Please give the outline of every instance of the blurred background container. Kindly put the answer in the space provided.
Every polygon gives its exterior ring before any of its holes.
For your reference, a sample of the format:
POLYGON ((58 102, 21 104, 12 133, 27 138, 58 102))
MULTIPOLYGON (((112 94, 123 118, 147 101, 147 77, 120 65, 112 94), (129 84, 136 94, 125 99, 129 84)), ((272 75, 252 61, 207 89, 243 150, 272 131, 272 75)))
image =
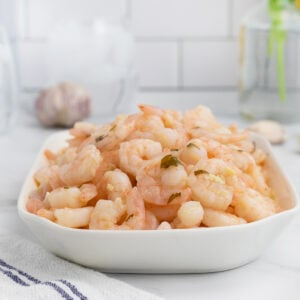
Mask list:
POLYGON ((66 81, 78 84, 86 88, 91 95, 92 103, 92 118, 104 117, 119 112, 123 112, 125 107, 130 105, 137 83, 137 77, 134 62, 135 50, 133 36, 126 27, 126 20, 107 20, 103 18, 78 22, 74 20, 68 21, 60 22, 54 26, 47 36, 46 41, 45 62, 46 60, 45 73, 46 78, 45 84, 52 86, 66 81))
POLYGON ((238 77, 239 63, 238 38, 240 25, 242 20, 252 7, 262 0, 109 0, 42 0, 0 0, 0 21, 10 28, 13 43, 17 47, 21 85, 23 97, 25 104, 34 98, 41 87, 47 85, 47 35, 63 20, 70 20, 80 23, 86 20, 92 20, 102 18, 127 19, 130 24, 130 31, 134 35, 136 52, 135 61, 138 72, 138 92, 134 98, 135 102, 142 102, 171 107, 179 107, 193 106, 201 102, 209 105, 218 113, 233 115, 238 115, 239 109, 238 102, 238 77))
POLYGON ((274 119, 286 123, 300 121, 300 8, 300 2, 293 0, 265 0, 251 10, 245 18, 240 33, 240 108, 243 116, 249 119, 274 119))
POLYGON ((14 60, 6 30, 0 26, 0 134, 4 134, 8 132, 11 128, 11 126, 15 120, 16 115, 17 111, 17 104, 16 106, 17 98, 17 82, 15 72, 15 65, 14 60))

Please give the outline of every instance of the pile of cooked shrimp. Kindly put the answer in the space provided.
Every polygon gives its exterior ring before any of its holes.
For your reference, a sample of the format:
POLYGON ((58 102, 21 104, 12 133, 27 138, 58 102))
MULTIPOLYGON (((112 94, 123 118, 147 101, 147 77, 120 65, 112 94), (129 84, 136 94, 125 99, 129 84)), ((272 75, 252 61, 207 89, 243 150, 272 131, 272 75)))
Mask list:
POLYGON ((70 131, 71 137, 68 141, 68 146, 55 153, 49 150, 44 153, 48 162, 47 166, 40 168, 34 175, 36 189, 31 192, 27 204, 27 210, 32 213, 61 225, 72 228, 125 230, 136 229, 142 230, 146 229, 155 230, 238 225, 262 219, 278 212, 280 208, 268 183, 268 175, 264 169, 266 154, 250 141, 246 131, 238 131, 235 125, 227 127, 222 126, 207 107, 199 106, 182 114, 178 111, 162 109, 146 105, 139 105, 140 112, 136 114, 118 116, 111 124, 95 125, 87 123, 76 123, 70 131))

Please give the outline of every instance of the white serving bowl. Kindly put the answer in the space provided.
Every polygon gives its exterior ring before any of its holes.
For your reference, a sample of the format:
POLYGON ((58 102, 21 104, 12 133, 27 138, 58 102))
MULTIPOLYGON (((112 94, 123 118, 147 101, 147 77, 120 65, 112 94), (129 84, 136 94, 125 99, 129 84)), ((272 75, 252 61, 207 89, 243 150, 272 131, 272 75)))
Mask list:
POLYGON ((64 131, 52 135, 44 144, 22 188, 18 201, 18 210, 20 216, 45 248, 63 258, 88 267, 99 269, 105 272, 140 273, 196 273, 222 271, 243 265, 256 259, 279 235, 299 210, 299 200, 293 187, 273 156, 269 142, 257 135, 251 136, 257 146, 268 154, 266 165, 272 175, 270 183, 284 211, 270 217, 252 223, 227 227, 166 230, 143 230, 122 231, 71 229, 56 224, 26 211, 26 203, 29 194, 35 187, 32 174, 46 162, 43 152, 46 149, 57 150, 64 146, 68 133, 64 131))

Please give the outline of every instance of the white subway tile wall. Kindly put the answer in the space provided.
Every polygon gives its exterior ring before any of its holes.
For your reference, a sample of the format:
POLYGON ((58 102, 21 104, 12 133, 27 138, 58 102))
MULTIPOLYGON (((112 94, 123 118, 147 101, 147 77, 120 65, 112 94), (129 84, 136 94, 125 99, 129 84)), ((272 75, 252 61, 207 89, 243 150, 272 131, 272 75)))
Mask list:
POLYGON ((136 46, 137 50, 136 65, 139 75, 139 85, 141 90, 148 91, 177 91, 235 89, 237 84, 238 36, 239 25, 247 10, 262 0, 98 0, 0 0, 0 22, 8 26, 12 37, 18 36, 20 40, 19 50, 20 62, 21 85, 26 90, 35 89, 42 86, 45 78, 44 45, 44 38, 55 22, 65 19, 86 20, 99 17, 114 18, 127 17, 131 24, 132 30, 136 37, 136 46))
POLYGON ((20 85, 25 89, 37 89, 44 86, 46 81, 45 66, 45 58, 44 54, 45 50, 45 45, 37 40, 37 42, 31 41, 23 41, 19 46, 18 51, 20 64, 19 68, 20 74, 20 85))
POLYGON ((237 45, 236 41, 225 40, 223 41, 214 41, 188 42, 184 43, 183 52, 183 61, 185 62, 183 68, 183 86, 188 87, 213 87, 217 86, 222 88, 225 87, 227 88, 236 86, 237 80, 237 59, 238 61, 237 45))
POLYGON ((229 26, 228 17, 228 0, 139 0, 132 0, 131 5, 131 15, 134 32, 137 36, 185 38, 186 37, 227 37, 229 26))
POLYGON ((56 22, 63 20, 72 20, 84 21, 100 17, 111 17, 116 18, 121 17, 127 14, 127 0, 41 0, 22 0, 27 2, 28 26, 28 37, 41 37, 51 30, 51 26, 56 22))
POLYGON ((140 75, 139 82, 140 87, 145 87, 158 88, 163 86, 168 87, 176 88, 178 85, 178 64, 178 47, 177 43, 172 41, 150 42, 145 41, 137 43, 137 56, 136 63, 138 67, 140 75))
POLYGON ((243 17, 251 7, 257 3, 262 2, 263 1, 245 0, 233 0, 232 3, 232 32, 234 36, 238 36, 239 33, 240 23, 243 17))

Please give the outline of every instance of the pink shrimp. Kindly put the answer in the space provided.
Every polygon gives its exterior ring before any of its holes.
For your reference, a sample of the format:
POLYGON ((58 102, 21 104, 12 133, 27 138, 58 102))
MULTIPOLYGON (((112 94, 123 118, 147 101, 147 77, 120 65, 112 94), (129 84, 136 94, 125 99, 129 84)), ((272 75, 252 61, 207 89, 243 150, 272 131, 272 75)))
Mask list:
POLYGON ((174 204, 184 202, 188 200, 191 194, 190 188, 187 185, 187 181, 188 177, 184 167, 177 158, 170 154, 168 155, 160 156, 148 161, 138 172, 136 177, 137 181, 137 186, 142 196, 146 202, 161 205, 165 205, 171 202, 174 204))
POLYGON ((122 202, 121 198, 117 198, 115 201, 102 199, 98 201, 91 215, 89 227, 91 229, 122 229, 126 230, 131 229, 144 229, 146 219, 144 202, 141 196, 136 187, 135 186, 128 194, 126 198, 126 205, 122 202))

